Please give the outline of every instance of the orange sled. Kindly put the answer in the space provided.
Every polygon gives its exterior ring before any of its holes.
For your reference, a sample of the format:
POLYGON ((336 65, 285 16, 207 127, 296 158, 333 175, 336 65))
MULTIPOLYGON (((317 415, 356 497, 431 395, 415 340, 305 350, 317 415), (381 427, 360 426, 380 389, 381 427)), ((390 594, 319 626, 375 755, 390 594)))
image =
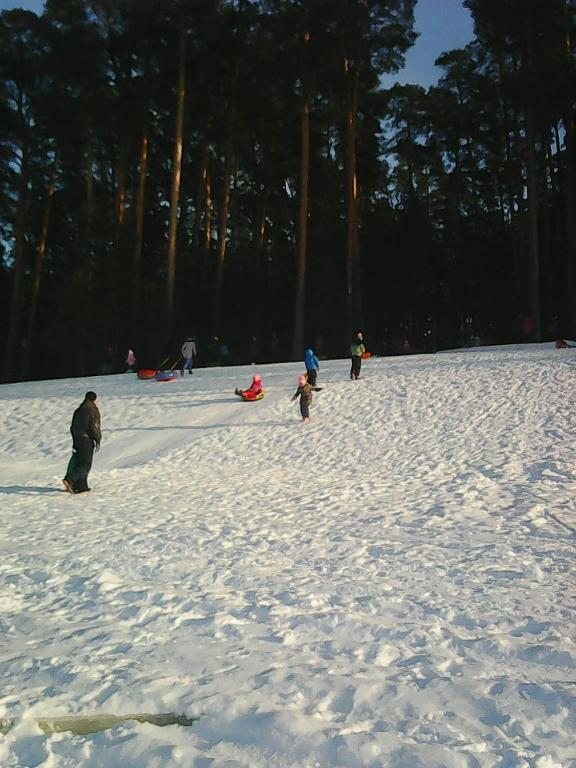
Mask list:
POLYGON ((235 394, 241 397, 242 400, 246 402, 254 402, 263 399, 264 395, 264 391, 257 393, 253 393, 249 390, 235 390, 235 394))
POLYGON ((150 380, 154 379, 157 373, 157 369, 143 369, 138 371, 138 378, 144 380, 150 380))

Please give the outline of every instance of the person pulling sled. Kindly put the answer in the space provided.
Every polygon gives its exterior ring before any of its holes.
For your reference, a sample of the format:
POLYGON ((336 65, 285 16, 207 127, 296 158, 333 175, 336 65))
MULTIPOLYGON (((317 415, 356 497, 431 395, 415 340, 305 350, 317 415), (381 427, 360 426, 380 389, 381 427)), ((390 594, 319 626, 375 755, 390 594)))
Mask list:
POLYGON ((188 336, 181 347, 182 365, 180 372, 182 377, 184 375, 184 371, 188 370, 189 375, 193 373, 194 360, 197 355, 197 349, 195 340, 192 336, 188 336))

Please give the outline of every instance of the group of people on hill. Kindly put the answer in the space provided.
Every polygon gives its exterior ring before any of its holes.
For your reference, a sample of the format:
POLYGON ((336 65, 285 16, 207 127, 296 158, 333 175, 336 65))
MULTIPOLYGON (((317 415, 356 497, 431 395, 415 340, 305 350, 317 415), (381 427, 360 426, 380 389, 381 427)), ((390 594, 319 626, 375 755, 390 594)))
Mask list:
MULTIPOLYGON (((73 451, 63 481, 66 491, 72 494, 82 494, 91 490, 88 485, 88 475, 92 466, 94 452, 99 450, 101 441, 101 421, 99 409, 96 404, 97 394, 93 391, 87 391, 82 403, 74 411, 70 428, 73 444, 73 451)), ((310 420, 310 408, 314 392, 322 391, 321 387, 316 386, 320 367, 320 362, 313 349, 309 348, 305 350, 304 361, 306 372, 299 376, 297 389, 290 399, 294 402, 299 399, 301 417, 305 424, 310 420)), ((358 332, 350 345, 351 360, 350 379, 357 380, 360 376, 361 364, 365 349, 363 334, 358 332)), ((180 370, 182 377, 186 369, 191 375, 197 350, 194 337, 186 337, 181 349, 182 363, 180 370)), ((264 396, 264 384, 261 374, 255 374, 250 387, 246 390, 236 389, 235 393, 241 396, 252 395, 244 399, 257 400, 264 396)), ((135 366, 136 360, 134 353, 131 349, 128 362, 135 366)))

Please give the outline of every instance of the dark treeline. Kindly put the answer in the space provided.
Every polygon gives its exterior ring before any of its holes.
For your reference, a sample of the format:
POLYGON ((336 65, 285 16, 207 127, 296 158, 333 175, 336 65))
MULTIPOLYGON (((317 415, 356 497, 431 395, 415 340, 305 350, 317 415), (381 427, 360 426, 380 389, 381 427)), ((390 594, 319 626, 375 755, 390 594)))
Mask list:
POLYGON ((465 0, 475 22, 475 40, 464 49, 448 51, 437 60, 443 75, 429 91, 414 84, 383 89, 382 76, 398 71, 414 39, 413 0, 48 0, 42 17, 19 9, 0 14, 0 336, 3 380, 99 372, 111 354, 119 363, 130 345, 149 366, 180 344, 184 334, 224 337, 238 360, 248 358, 248 341, 257 336, 261 358, 300 358, 304 345, 315 344, 323 354, 346 355, 350 330, 362 327, 374 352, 435 349, 465 343, 517 340, 576 335, 576 201, 574 36, 575 10, 572 0, 465 0))

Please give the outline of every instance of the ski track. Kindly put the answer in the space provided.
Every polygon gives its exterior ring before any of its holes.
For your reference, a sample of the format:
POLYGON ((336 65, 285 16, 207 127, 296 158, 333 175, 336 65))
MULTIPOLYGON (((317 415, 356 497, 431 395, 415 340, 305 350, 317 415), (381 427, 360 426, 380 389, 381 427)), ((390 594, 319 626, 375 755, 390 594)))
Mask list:
POLYGON ((230 392, 248 383, 253 368, 202 369, 174 383, 141 382, 129 375, 0 386, 0 493, 3 521, 0 538, 0 717, 18 717, 18 725, 0 740, 2 767, 247 768, 339 766, 401 768, 576 768, 576 673, 574 571, 576 547, 574 353, 528 346, 366 361, 360 382, 348 381, 348 361, 323 362, 309 426, 300 424, 298 405, 289 403, 301 365, 261 365, 268 394, 261 403, 241 403, 230 392), (98 391, 104 438, 90 477, 93 494, 74 498, 62 491, 61 479, 70 451, 69 423, 72 411, 90 387, 98 391), (34 717, 99 713, 174 712, 200 718, 191 729, 130 723, 93 736, 45 735, 33 724, 34 717))

